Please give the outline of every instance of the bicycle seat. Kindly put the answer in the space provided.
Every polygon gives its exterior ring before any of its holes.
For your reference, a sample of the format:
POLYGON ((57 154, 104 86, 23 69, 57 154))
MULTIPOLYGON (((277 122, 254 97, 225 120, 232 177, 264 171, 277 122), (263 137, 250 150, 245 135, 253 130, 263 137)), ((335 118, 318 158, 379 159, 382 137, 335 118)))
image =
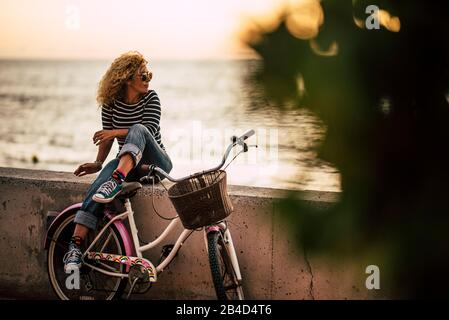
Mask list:
POLYGON ((133 197, 137 192, 138 189, 142 188, 142 185, 138 182, 125 182, 124 181, 122 190, 120 193, 116 198, 122 199, 129 198, 133 197))

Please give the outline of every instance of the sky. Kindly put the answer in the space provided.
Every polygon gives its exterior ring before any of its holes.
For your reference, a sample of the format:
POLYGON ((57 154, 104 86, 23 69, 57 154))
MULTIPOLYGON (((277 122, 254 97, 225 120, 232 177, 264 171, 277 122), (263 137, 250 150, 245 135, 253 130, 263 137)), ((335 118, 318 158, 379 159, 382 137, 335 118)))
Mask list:
POLYGON ((255 55, 239 41, 239 32, 248 20, 253 17, 269 15, 282 5, 283 0, 146 0, 131 0, 127 1, 99 0, 0 0, 0 58, 35 59, 108 59, 128 50, 137 50, 148 56, 157 59, 229 59, 250 57, 255 55))

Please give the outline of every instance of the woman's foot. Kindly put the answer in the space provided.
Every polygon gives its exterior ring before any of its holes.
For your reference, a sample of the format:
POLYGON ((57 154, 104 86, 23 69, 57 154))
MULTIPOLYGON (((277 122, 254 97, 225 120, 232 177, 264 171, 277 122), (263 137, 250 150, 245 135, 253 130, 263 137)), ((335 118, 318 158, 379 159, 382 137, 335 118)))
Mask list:
POLYGON ((82 264, 82 253, 77 244, 73 242, 70 242, 68 252, 64 255, 63 260, 64 266, 64 270, 66 273, 70 270, 78 269, 81 268, 82 264))
POLYGON ((108 203, 112 201, 116 196, 120 194, 123 186, 123 183, 125 179, 125 175, 119 170, 115 170, 109 180, 102 184, 92 198, 95 201, 101 203, 108 203))
POLYGON ((122 183, 111 177, 109 180, 102 184, 95 194, 93 195, 92 199, 97 202, 102 203, 108 203, 112 201, 117 195, 119 195, 122 189, 122 183))

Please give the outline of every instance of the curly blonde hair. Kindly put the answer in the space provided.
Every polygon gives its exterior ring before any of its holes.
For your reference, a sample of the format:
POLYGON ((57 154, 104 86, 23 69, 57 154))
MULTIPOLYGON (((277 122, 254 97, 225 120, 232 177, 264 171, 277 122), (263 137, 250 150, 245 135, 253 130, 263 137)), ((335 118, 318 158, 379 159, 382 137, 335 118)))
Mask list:
POLYGON ((125 97, 126 89, 126 81, 130 80, 136 71, 143 64, 147 64, 148 62, 141 53, 134 51, 130 51, 121 55, 113 61, 111 65, 102 78, 98 85, 97 98, 97 102, 100 107, 112 107, 113 102, 117 99, 121 100, 125 97))

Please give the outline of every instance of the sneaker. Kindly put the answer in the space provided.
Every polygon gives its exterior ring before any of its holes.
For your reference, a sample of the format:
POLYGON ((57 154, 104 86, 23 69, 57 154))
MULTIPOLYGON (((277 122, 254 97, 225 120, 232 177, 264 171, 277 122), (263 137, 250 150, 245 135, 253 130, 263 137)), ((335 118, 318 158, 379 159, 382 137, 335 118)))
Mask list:
POLYGON ((75 243, 70 243, 68 252, 64 255, 63 259, 64 265, 64 271, 67 272, 67 270, 72 270, 76 268, 81 268, 82 264, 82 253, 79 248, 75 243))
POLYGON ((93 195, 92 199, 97 202, 102 203, 108 203, 110 202, 121 192, 122 188, 122 184, 112 177, 109 180, 102 184, 95 194, 93 195))

